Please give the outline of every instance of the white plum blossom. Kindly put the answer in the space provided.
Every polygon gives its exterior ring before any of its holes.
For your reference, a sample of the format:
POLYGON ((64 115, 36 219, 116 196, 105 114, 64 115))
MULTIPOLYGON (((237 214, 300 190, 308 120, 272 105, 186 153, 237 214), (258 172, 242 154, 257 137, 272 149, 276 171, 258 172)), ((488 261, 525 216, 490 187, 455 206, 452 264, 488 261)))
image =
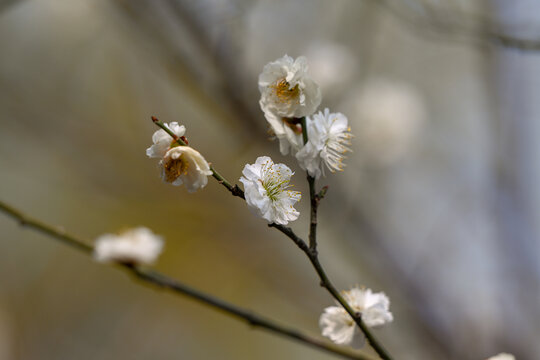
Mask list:
POLYGON ((324 173, 324 165, 332 172, 343 170, 343 165, 344 154, 350 150, 349 146, 351 142, 352 135, 348 124, 348 120, 346 116, 340 113, 331 113, 327 107, 323 112, 321 111, 311 117, 306 118, 308 141, 304 147, 295 154, 302 169, 307 170, 310 176, 318 178, 324 173))
POLYGON ((308 66, 306 57, 300 56, 295 60, 291 57, 286 55, 281 58, 269 63, 265 65, 258 81, 259 89, 261 94, 260 105, 263 111, 269 110, 279 116, 289 118, 300 118, 314 113, 321 101, 321 93, 319 87, 307 74, 308 66))
MULTIPOLYGON (((155 131, 152 137, 153 145, 146 150, 147 156, 151 158, 163 158, 167 152, 172 146, 175 143, 173 138, 163 129, 158 129, 160 130, 155 131)), ((173 122, 169 124, 164 124, 167 128, 171 130, 174 134, 180 137, 184 136, 186 129, 184 125, 180 125, 176 122, 173 122)))
MULTIPOLYGON (((161 176, 162 180, 176 186, 184 184, 190 193, 206 186, 208 181, 207 176, 212 175, 209 164, 199 152, 188 146, 179 146, 173 138, 163 129, 159 129, 152 136, 153 145, 146 150, 147 156, 151 158, 160 158, 160 162, 161 176)), ((180 125, 176 122, 164 125, 169 129, 178 137, 184 136, 186 130, 184 126, 180 125)))
POLYGON ((105 234, 96 239, 94 250, 94 257, 97 262, 118 262, 138 264, 153 264, 163 249, 163 242, 162 237, 154 234, 150 229, 143 227, 138 227, 126 231, 118 235, 112 234, 105 234))
POLYGON ((240 179, 244 186, 245 198, 248 205, 252 211, 266 220, 269 224, 273 223, 285 225, 290 221, 298 219, 299 213, 293 206, 301 197, 300 192, 287 190, 292 186, 288 184, 293 173, 285 164, 276 164, 267 156, 257 157, 255 164, 246 164, 242 172, 243 176, 240 179))
MULTIPOLYGON (((393 321, 393 316, 389 309, 390 302, 387 296, 383 293, 374 293, 369 289, 362 289, 355 287, 348 291, 343 292, 343 298, 351 307, 356 312, 361 313, 363 322, 369 327, 380 326, 393 321)), ((319 323, 322 331, 322 335, 331 339, 334 343, 341 344, 352 344, 356 334, 361 335, 353 319, 339 303, 338 306, 331 306, 326 308, 320 318, 319 323)))
POLYGON ((515 359, 514 355, 506 353, 501 353, 495 356, 491 357, 488 359, 486 360, 515 360, 515 359))
POLYGON ((192 193, 201 188, 205 187, 208 181, 207 176, 212 175, 209 165, 202 155, 199 152, 188 146, 176 146, 166 152, 164 158, 160 161, 161 167, 161 174, 162 180, 176 186, 185 185, 188 192, 192 193))
POLYGON ((258 84, 261 96, 259 103, 264 114, 271 127, 273 132, 280 141, 280 150, 283 155, 296 152, 301 146, 301 129, 298 124, 298 119, 313 114, 321 102, 321 92, 319 87, 307 73, 308 67, 306 58, 302 56, 295 59, 285 54, 285 56, 267 64, 259 76, 258 84))

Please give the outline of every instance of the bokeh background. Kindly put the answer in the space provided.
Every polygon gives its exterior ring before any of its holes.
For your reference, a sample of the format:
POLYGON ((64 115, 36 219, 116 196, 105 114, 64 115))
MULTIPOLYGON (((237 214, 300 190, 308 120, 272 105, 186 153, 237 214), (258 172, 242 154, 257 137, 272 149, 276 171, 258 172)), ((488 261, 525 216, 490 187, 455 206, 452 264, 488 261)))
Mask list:
MULTIPOLYGON (((257 76, 266 63, 284 55, 307 55, 311 73, 323 88, 323 106, 348 115, 355 138, 345 171, 322 179, 331 188, 320 209, 320 259, 339 289, 361 284, 389 295, 396 322, 374 332, 398 360, 481 360, 503 351, 514 353, 519 360, 540 359, 540 308, 540 62, 540 5, 537 1, 395 0, 2 0, 0 6, 0 199, 89 241, 104 233, 144 224, 166 238, 166 248, 155 268, 198 288, 318 336, 318 318, 323 308, 334 303, 320 287, 310 264, 289 240, 272 230, 214 181, 195 195, 160 182, 156 162, 144 156, 155 128, 149 116, 185 124, 189 141, 230 180, 237 181, 245 164, 264 154, 295 169, 294 184, 305 193, 308 187, 293 158, 281 156, 258 106, 257 76)), ((311 359, 335 358, 304 346, 249 327, 197 303, 139 284, 115 268, 94 263, 92 259, 40 234, 24 229, 0 214, 0 359, 311 359)), ((302 215, 292 228, 305 235, 309 202, 304 198, 299 207, 302 215)))

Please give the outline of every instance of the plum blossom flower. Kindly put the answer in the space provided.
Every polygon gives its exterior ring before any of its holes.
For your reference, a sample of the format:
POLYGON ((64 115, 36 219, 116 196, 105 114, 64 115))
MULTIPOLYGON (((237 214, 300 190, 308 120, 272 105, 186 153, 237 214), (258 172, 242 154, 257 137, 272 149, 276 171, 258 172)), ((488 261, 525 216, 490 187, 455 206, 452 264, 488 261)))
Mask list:
POLYGON ((273 223, 285 225, 290 221, 298 219, 299 213, 293 206, 301 197, 300 192, 288 190, 290 179, 293 173, 285 164, 276 164, 267 156, 257 157, 255 164, 246 164, 242 172, 243 176, 240 179, 244 186, 246 202, 252 211, 266 220, 269 224, 273 223))
MULTIPOLYGON (((362 319, 368 327, 373 327, 382 325, 393 321, 393 316, 389 309, 389 298, 383 293, 374 293, 369 289, 362 289, 355 287, 348 291, 343 292, 343 297, 353 310, 362 314, 362 319)), ((322 330, 322 335, 331 339, 334 343, 341 344, 352 344, 356 334, 362 335, 358 331, 355 323, 352 318, 341 305, 336 306, 331 306, 326 308, 320 318, 319 323, 322 330)))
MULTIPOLYGON (((169 134, 162 129, 158 129, 152 136, 153 145, 146 150, 147 156, 151 158, 163 158, 167 152, 175 143, 169 134)), ((173 122, 169 124, 163 124, 170 130, 179 137, 185 136, 186 129, 184 125, 180 125, 176 122, 173 122)))
POLYGON ((150 229, 143 227, 138 227, 126 231, 118 235, 112 234, 105 234, 97 238, 94 249, 94 257, 97 262, 117 262, 141 264, 153 264, 161 252, 163 247, 163 242, 162 237, 154 234, 150 229))
POLYGON ((324 165, 332 172, 343 170, 343 165, 344 154, 350 150, 349 146, 352 135, 348 123, 348 119, 342 113, 331 113, 327 107, 323 112, 321 111, 311 117, 306 118, 306 122, 308 134, 308 141, 304 147, 295 154, 301 167, 308 172, 311 177, 319 178, 324 172, 324 165))
POLYGON ((296 119, 313 114, 321 101, 321 92, 318 85, 307 74, 308 67, 306 58, 301 56, 295 60, 286 54, 285 56, 267 64, 260 75, 258 83, 261 96, 259 103, 274 133, 279 140, 281 154, 286 155, 290 151, 294 154, 301 146, 301 130, 296 119))
POLYGON ((188 192, 192 193, 199 189, 206 186, 208 181, 207 176, 212 175, 209 165, 202 155, 199 152, 188 146, 177 146, 167 151, 164 157, 160 162, 161 168, 161 174, 162 180, 176 186, 185 185, 188 192))
MULTIPOLYGON (((176 186, 184 184, 190 193, 206 186, 208 181, 207 176, 212 175, 209 164, 199 152, 188 146, 179 146, 164 129, 159 129, 152 135, 153 145, 145 151, 148 157, 161 159, 159 163, 161 171, 161 176, 162 180, 176 186)), ((180 137, 184 136, 186 130, 184 126, 174 122, 164 125, 168 128, 176 135, 180 137)))
POLYGON ((486 360, 515 360, 515 357, 511 354, 505 353, 501 353, 495 356, 491 357, 488 359, 486 360))

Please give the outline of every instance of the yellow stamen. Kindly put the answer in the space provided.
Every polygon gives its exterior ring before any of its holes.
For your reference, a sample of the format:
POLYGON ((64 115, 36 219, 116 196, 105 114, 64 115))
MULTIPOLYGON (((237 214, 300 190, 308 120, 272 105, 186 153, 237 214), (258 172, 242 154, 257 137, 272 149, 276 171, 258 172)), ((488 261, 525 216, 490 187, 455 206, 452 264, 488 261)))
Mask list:
POLYGON ((184 174, 186 174, 189 166, 188 162, 183 160, 181 156, 175 159, 171 158, 170 157, 164 165, 165 175, 165 181, 169 182, 173 182, 179 177, 184 174))
POLYGON ((276 95, 280 102, 285 103, 290 103, 294 101, 298 102, 298 99, 300 91, 298 84, 291 88, 289 83, 285 79, 281 79, 280 81, 275 84, 270 86, 274 89, 276 95))

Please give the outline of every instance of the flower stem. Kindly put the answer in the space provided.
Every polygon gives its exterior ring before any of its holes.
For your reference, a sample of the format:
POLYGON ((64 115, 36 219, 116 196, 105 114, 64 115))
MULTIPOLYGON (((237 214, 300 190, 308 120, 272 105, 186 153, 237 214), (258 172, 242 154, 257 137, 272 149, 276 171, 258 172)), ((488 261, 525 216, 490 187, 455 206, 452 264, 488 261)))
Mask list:
MULTIPOLYGON (((224 186, 230 191, 232 195, 240 197, 245 200, 244 192, 240 189, 238 185, 233 185, 229 182, 210 165, 210 170, 212 171, 212 175, 218 182, 224 186)), ((187 146, 187 143, 171 131, 164 123, 160 121, 154 116, 150 117, 155 124, 162 129, 174 139, 179 145, 183 146, 187 146)))
MULTIPOLYGON (((121 268, 130 273, 143 282, 186 296, 207 306, 223 312, 230 316, 244 321, 254 327, 258 327, 285 337, 296 340, 304 344, 347 359, 360 360, 374 360, 366 355, 353 352, 347 349, 307 335, 296 329, 280 325, 271 320, 250 311, 227 302, 221 299, 200 291, 162 274, 152 270, 140 268, 131 264, 115 263, 121 268)), ((92 254, 93 246, 82 240, 61 230, 26 215, 22 212, 0 201, 0 210, 16 220, 22 225, 61 241, 87 254, 92 254)))
MULTIPOLYGON (((309 241, 309 246, 311 251, 315 253, 317 252, 316 230, 317 230, 317 211, 319 202, 319 198, 315 191, 315 179, 307 173, 307 180, 309 185, 310 201, 310 218, 309 241)), ((308 141, 308 134, 306 117, 302 117, 301 120, 303 142, 305 146, 308 141)))

